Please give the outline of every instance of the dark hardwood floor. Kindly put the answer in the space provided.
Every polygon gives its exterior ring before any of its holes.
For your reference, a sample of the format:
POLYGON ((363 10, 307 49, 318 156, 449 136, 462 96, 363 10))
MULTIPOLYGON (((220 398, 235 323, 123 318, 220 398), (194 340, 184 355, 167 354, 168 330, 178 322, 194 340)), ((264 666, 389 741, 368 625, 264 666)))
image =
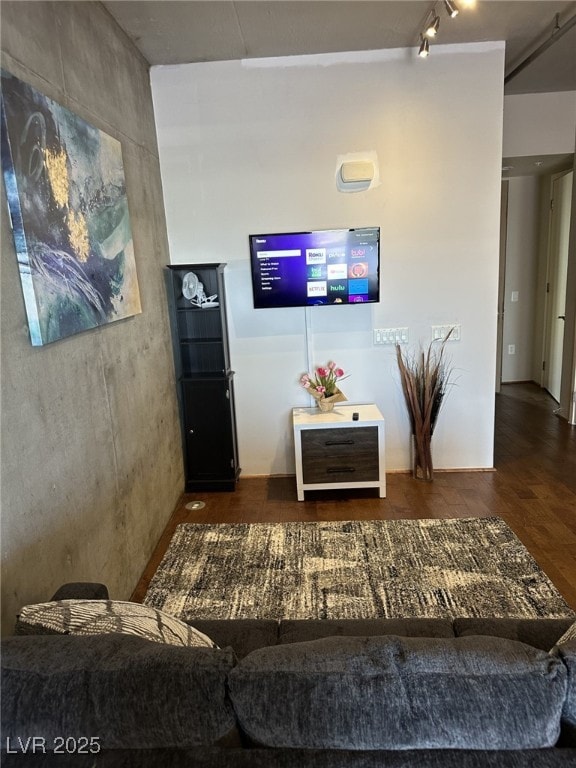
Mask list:
POLYGON ((505 520, 553 582, 572 608, 576 610, 576 430, 554 414, 555 402, 545 391, 533 384, 513 384, 504 386, 496 398, 495 471, 437 472, 432 483, 415 480, 407 473, 388 473, 387 478, 387 498, 379 500, 374 489, 363 491, 307 492, 305 502, 297 502, 295 477, 241 478, 235 492, 206 492, 184 495, 167 526, 149 563, 132 596, 135 601, 142 601, 152 577, 169 543, 176 525, 183 522, 218 523, 303 521, 361 519, 440 518, 498 516, 505 520), (201 510, 187 510, 186 503, 200 499, 206 504, 201 510))

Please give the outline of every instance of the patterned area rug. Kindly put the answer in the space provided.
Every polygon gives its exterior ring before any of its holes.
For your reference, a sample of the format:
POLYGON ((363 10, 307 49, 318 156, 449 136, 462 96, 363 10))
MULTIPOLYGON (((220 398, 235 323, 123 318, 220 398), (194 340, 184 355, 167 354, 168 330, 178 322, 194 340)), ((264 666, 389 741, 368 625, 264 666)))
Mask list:
POLYGON ((179 524, 166 554, 150 584, 144 603, 185 619, 259 618, 330 619, 393 617, 570 617, 573 612, 515 535, 501 519, 495 517, 466 519, 232 524, 179 524))

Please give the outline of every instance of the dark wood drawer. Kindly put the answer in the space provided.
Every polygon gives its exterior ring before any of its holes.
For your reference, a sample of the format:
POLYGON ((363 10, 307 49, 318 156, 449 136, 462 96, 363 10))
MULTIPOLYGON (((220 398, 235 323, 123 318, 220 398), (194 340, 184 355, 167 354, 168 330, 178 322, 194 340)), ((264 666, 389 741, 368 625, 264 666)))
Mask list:
POLYGON ((378 427, 352 427, 350 428, 311 429, 301 430, 302 471, 304 483, 329 483, 379 481, 378 427))

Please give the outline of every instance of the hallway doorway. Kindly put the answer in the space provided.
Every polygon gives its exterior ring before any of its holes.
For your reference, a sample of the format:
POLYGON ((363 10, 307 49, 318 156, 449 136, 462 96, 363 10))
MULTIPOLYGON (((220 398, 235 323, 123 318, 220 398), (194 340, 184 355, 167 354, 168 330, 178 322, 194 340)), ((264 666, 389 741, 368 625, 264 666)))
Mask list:
POLYGON ((558 411, 561 397, 562 371, 573 362, 563 359, 566 352, 564 340, 565 316, 570 315, 571 305, 566 312, 569 265, 569 244, 573 191, 573 171, 574 155, 544 157, 548 164, 534 158, 506 158, 510 169, 502 185, 501 230, 497 339, 496 392, 500 392, 500 385, 518 382, 535 382, 553 396, 553 411, 558 411))
POLYGON ((547 270, 547 286, 546 297, 547 301, 544 341, 543 377, 542 384, 556 402, 560 403, 560 397, 563 357, 563 347, 566 312, 566 298, 571 208, 573 181, 573 171, 553 177, 550 216, 550 228, 547 270))

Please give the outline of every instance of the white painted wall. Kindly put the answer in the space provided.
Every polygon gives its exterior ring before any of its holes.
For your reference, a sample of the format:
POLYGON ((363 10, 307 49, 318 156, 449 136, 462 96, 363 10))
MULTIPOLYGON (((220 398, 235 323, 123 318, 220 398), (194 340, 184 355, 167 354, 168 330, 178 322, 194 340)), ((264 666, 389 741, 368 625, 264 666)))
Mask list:
POLYGON ((151 74, 172 263, 225 261, 232 361, 235 372, 241 466, 245 475, 294 472, 291 408, 309 403, 297 380, 306 367, 305 309, 253 310, 249 267, 248 234, 334 227, 380 226, 382 238, 381 301, 378 305, 312 308, 310 344, 315 365, 332 359, 352 374, 342 387, 351 402, 376 401, 386 419, 388 469, 409 467, 409 425, 401 392, 393 347, 373 347, 372 330, 377 327, 409 326, 412 348, 429 342, 432 324, 461 323, 463 340, 448 347, 456 378, 437 427, 434 451, 437 468, 492 467, 504 47, 499 43, 436 47, 427 62, 417 59, 411 49, 157 67, 151 74), (340 194, 335 187, 336 156, 361 150, 377 152, 382 184, 373 190, 355 194, 340 194))
POLYGON ((505 97, 504 108, 503 143, 503 157, 519 157, 537 155, 574 153, 576 114, 576 91, 511 95, 505 97))
POLYGON ((502 372, 502 383, 533 380, 534 371, 534 342, 539 255, 540 189, 539 179, 535 176, 513 178, 509 180, 507 231, 502 372))

